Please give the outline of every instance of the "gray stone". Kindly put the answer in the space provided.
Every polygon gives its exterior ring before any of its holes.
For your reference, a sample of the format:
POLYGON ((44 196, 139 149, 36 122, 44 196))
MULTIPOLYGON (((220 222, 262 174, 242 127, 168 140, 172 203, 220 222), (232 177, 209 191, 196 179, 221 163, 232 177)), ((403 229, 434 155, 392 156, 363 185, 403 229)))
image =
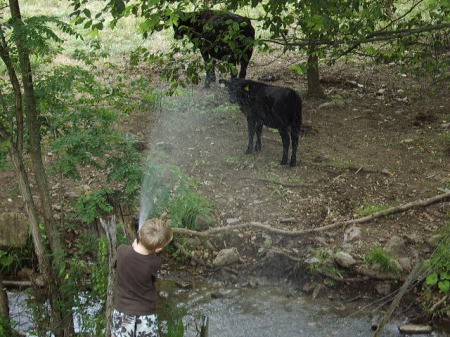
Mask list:
POLYGON ((407 257, 403 257, 398 260, 398 261, 400 265, 401 265, 403 270, 408 272, 410 271, 412 266, 411 259, 407 257))
POLYGON ((348 268, 356 264, 356 260, 353 257, 353 256, 348 253, 343 251, 338 251, 334 256, 335 263, 344 268, 348 268))
POLYGON ((350 252, 354 251, 354 247, 351 243, 345 242, 344 242, 341 247, 343 251, 347 252, 348 253, 352 253, 350 252))
POLYGON ((391 284, 386 282, 382 282, 384 283, 377 283, 375 286, 376 291, 381 295, 385 296, 391 293, 391 284))
POLYGON ((233 247, 234 248, 225 249, 221 250, 216 257, 213 262, 214 267, 215 266, 220 267, 231 265, 239 261, 240 257, 237 248, 233 247))
POLYGON ((424 334, 432 332, 432 327, 429 325, 423 325, 409 324, 405 324, 398 327, 398 328, 401 333, 408 334, 424 334))
POLYGON ((18 248, 25 247, 28 236, 29 228, 29 224, 28 219, 25 215, 21 213, 9 212, 4 213, 0 214, 0 247, 11 247, 18 248))
POLYGON ((344 242, 350 242, 356 240, 361 239, 362 234, 361 233, 361 229, 358 227, 353 226, 345 230, 344 235, 344 242))
POLYGON ((331 101, 332 102, 328 102, 322 103, 321 106, 320 104, 318 108, 321 109, 325 109, 335 107, 335 102, 331 101))
POLYGON ((240 219, 238 218, 230 218, 226 220, 227 225, 235 225, 239 223, 240 221, 240 219))
POLYGON ((389 253, 393 254, 397 256, 405 256, 406 246, 405 241, 403 238, 393 235, 386 244, 384 248, 385 251, 389 253))

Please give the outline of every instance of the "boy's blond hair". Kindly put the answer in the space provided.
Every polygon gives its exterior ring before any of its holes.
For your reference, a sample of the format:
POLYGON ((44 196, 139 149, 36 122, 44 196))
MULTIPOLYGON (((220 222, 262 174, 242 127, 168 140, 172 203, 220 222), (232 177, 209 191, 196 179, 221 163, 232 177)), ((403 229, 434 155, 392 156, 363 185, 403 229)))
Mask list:
POLYGON ((159 248, 163 248, 171 241, 173 237, 173 233, 172 229, 168 223, 164 220, 157 218, 146 220, 138 232, 139 234, 139 240, 145 248, 149 251, 153 251, 159 248))

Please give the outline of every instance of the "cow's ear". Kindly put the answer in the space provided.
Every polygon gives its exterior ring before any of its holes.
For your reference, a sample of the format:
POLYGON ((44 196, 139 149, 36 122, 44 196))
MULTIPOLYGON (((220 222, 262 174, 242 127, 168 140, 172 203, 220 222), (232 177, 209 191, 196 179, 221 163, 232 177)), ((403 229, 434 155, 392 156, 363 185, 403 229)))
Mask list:
POLYGON ((248 92, 250 91, 250 85, 248 84, 244 86, 244 90, 248 92))

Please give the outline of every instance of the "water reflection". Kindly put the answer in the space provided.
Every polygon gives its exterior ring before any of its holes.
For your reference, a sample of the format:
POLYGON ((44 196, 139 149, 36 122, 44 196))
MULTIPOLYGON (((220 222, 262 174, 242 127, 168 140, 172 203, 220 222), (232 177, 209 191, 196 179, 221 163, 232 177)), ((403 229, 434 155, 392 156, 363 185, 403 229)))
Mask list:
MULTIPOLYGON (((209 319, 209 337, 371 337, 375 334, 371 329, 371 318, 368 311, 359 310, 363 307, 357 305, 342 307, 342 303, 321 299, 312 301, 310 297, 306 297, 289 289, 271 286, 255 288, 222 288, 196 284, 196 288, 182 287, 175 282, 166 281, 161 284, 161 288, 166 295, 160 302, 160 318, 165 324, 167 331, 167 319, 179 315, 185 326, 185 332, 184 337, 199 337, 201 316, 206 315, 209 319)), ((12 316, 22 331, 28 331, 32 328, 31 315, 24 308, 26 293, 8 293, 12 316)), ((406 336, 398 333, 398 323, 390 323, 383 330, 383 337, 394 337, 406 336)), ((448 333, 435 331, 431 334, 425 335, 413 335, 417 337, 449 337, 448 333)))

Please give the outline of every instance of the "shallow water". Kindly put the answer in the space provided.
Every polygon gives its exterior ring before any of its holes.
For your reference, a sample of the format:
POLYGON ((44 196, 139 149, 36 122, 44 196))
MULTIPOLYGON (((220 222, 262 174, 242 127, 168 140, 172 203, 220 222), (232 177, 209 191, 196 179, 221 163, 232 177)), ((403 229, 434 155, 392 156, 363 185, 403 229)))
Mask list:
MULTIPOLYGON (((209 319, 209 337, 334 337, 341 336, 364 337, 373 336, 374 332, 371 328, 372 318, 367 307, 362 304, 353 303, 349 306, 345 306, 339 301, 335 302, 325 299, 319 299, 313 300, 308 296, 293 292, 292 289, 274 287, 223 289, 214 289, 207 286, 189 290, 178 290, 177 294, 170 295, 179 299, 178 306, 189 309, 184 319, 188 327, 185 337, 192 337, 197 336, 199 316, 206 315, 209 319), (197 319, 197 330, 193 323, 197 319), (213 298, 219 294, 220 298, 213 298)), ((398 321, 386 325, 382 333, 382 337, 405 336, 398 332, 398 321)), ((431 335, 413 335, 417 337, 433 336, 438 337, 450 336, 446 333, 434 331, 431 335)))
MULTIPOLYGON (((209 320, 209 337, 365 337, 371 337, 375 334, 371 329, 371 317, 370 310, 362 304, 354 303, 345 307, 341 302, 324 299, 311 300, 310 296, 306 296, 284 287, 267 286, 255 288, 219 288, 208 285, 197 285, 193 288, 179 286, 174 282, 166 281, 162 283, 161 288, 168 297, 160 303, 161 311, 160 318, 163 322, 168 314, 164 309, 168 305, 172 306, 169 310, 169 314, 174 315, 184 311, 183 320, 185 327, 184 337, 195 337, 199 336, 201 316, 206 315, 209 320)), ((22 293, 8 293, 12 315, 23 331, 29 331, 32 326, 29 314, 23 309, 26 295, 22 293)), ((399 322, 390 322, 383 330, 382 337, 406 336, 399 333, 398 328, 399 322)), ((435 331, 431 334, 425 335, 413 335, 417 337, 446 337, 450 335, 443 331, 435 331)))

